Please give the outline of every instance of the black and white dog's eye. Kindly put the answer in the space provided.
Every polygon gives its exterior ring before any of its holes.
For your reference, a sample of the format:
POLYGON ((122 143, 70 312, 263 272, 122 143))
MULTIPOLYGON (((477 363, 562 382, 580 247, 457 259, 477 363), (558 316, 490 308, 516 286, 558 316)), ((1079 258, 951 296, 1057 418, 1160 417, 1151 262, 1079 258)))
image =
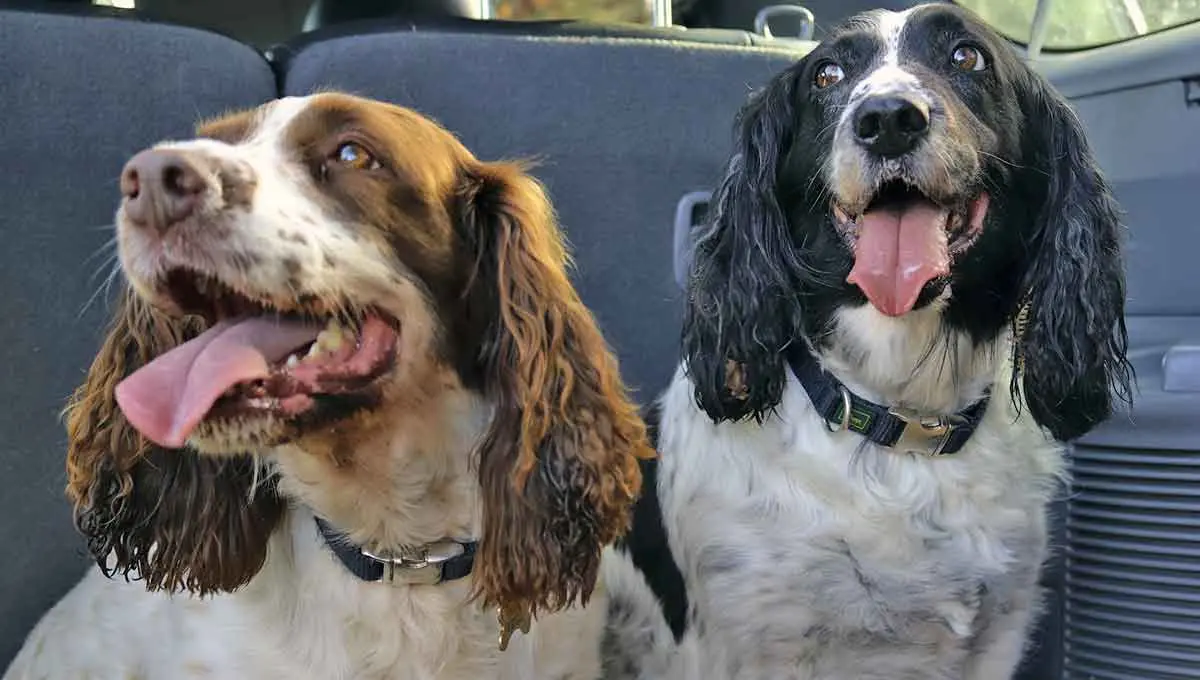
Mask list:
POLYGON ((818 67, 814 80, 814 85, 819 89, 823 89, 831 86, 841 81, 844 77, 844 72, 841 66, 832 62, 827 62, 818 67))
POLYGON ((951 56, 951 63, 957 68, 964 71, 982 71, 986 69, 988 64, 985 56, 981 50, 971 45, 961 45, 954 50, 951 56))

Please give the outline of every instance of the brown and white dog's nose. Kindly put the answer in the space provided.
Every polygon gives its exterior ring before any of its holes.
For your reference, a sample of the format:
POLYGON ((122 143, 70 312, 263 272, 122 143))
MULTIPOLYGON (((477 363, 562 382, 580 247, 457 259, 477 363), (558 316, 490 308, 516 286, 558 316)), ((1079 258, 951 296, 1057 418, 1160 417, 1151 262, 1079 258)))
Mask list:
POLYGON ((929 111, 927 106, 913 99, 900 95, 882 95, 869 97, 860 103, 854 115, 854 131, 856 139, 867 151, 885 158, 895 158, 911 151, 926 135, 929 129, 929 111))
POLYGON ((206 171, 205 162, 198 154, 175 150, 149 149, 137 154, 127 162, 120 179, 120 189, 125 198, 125 214, 132 222, 160 231, 165 231, 191 215, 209 187, 211 173, 206 171))

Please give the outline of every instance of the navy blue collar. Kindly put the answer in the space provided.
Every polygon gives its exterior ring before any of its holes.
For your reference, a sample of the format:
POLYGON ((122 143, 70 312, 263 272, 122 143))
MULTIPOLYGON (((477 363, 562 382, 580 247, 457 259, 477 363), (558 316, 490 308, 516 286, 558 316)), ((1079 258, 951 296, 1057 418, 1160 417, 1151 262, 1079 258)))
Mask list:
POLYGON ((989 401, 989 394, 957 413, 947 416, 930 416, 880 405, 857 396, 834 376, 821 368, 817 360, 802 342, 796 341, 788 351, 787 357, 789 364, 820 416, 832 431, 850 430, 876 444, 898 451, 932 457, 954 454, 964 446, 979 425, 989 401))
POLYGON ((408 548, 398 552, 382 552, 374 553, 353 544, 341 533, 319 518, 315 518, 318 529, 325 543, 345 567, 360 580, 368 582, 389 582, 425 585, 433 585, 466 577, 471 573, 478 542, 464 542, 449 540, 408 548))

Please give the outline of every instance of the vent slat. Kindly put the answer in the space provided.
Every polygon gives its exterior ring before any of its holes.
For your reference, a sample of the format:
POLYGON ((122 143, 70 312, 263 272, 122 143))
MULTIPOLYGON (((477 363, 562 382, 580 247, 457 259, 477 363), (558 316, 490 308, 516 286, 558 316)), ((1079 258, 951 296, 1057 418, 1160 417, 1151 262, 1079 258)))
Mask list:
POLYGON ((1184 619, 1147 613, 1134 612, 1122 609, 1114 609, 1102 605, 1098 606, 1083 600, 1073 600, 1071 615, 1073 620, 1099 620, 1100 624, 1116 628, 1127 627, 1144 630, 1153 630, 1167 634, 1173 632, 1200 640, 1200 618, 1189 621, 1184 619))
MULTIPOLYGON (((1190 593, 1196 589, 1196 577, 1185 574, 1179 574, 1160 569, 1152 570, 1135 570, 1123 567, 1098 564, 1078 560, 1072 563, 1072 582, 1083 585, 1094 584, 1101 582, 1128 582, 1132 584, 1147 584, 1151 586, 1163 586, 1183 588, 1190 593)), ((1196 597, 1200 600, 1200 592, 1196 592, 1196 597)))
POLYGON ((1143 496, 1131 496, 1115 492, 1100 494, 1095 494, 1079 491, 1071 503, 1086 507, 1103 507, 1127 509, 1143 509, 1156 513, 1160 512, 1186 514, 1195 514, 1196 510, 1194 501, 1190 499, 1168 499, 1143 496))
POLYGON ((1200 641, 1193 636, 1184 635, 1177 632, 1165 631, 1161 628, 1149 629, 1122 626, 1118 627, 1098 623, 1079 617, 1071 618, 1072 631, 1070 635, 1076 640, 1110 638, 1125 643, 1166 644, 1195 649, 1200 654, 1200 641))
POLYGON ((1173 544, 1162 541, 1141 540, 1141 541, 1099 537, 1072 533, 1070 537, 1071 552, 1094 555, 1096 559, 1103 560, 1105 551, 1123 552, 1200 560, 1200 543, 1187 544, 1181 541, 1173 544))
POLYGON ((1197 614, 1195 607, 1188 604, 1180 603, 1177 607, 1168 600, 1148 600, 1124 599, 1116 598, 1097 593, 1090 593, 1083 590, 1068 587, 1068 611, 1073 601, 1082 601, 1104 608, 1123 609, 1144 614, 1151 614, 1160 615, 1164 617, 1185 620, 1197 614))
POLYGON ((1144 494, 1173 496, 1181 499, 1200 499, 1200 485, 1186 486, 1175 484, 1152 484, 1133 482, 1122 480, 1100 480, 1092 478, 1084 477, 1073 480, 1075 488, 1085 491, 1100 492, 1114 492, 1137 495, 1144 494))
POLYGON ((1175 465, 1169 466, 1163 466, 1157 469, 1138 467, 1131 465, 1109 466, 1092 462, 1077 464, 1073 471, 1077 479, 1086 479, 1090 477, 1096 477, 1102 480, 1116 478, 1131 480, 1161 480, 1175 483, 1200 482, 1200 470, 1175 465))
POLYGON ((1068 538, 1068 546, 1065 551, 1069 559, 1078 559, 1104 563, 1116 564, 1152 570, 1166 570, 1187 573, 1194 573, 1200 575, 1200 563, 1186 560, 1182 561, 1168 559, 1160 555, 1148 555, 1116 554, 1102 549, 1097 550, 1080 549, 1070 545, 1070 538, 1068 538))
POLYGON ((1067 525, 1068 530, 1077 535, 1116 536, 1134 539, 1165 540, 1187 542, 1193 542, 1200 527, 1189 530, 1171 525, 1165 528, 1151 524, 1141 519, 1134 521, 1108 521, 1102 522, 1076 517, 1068 520, 1067 525))
POLYGON ((1072 509, 1072 517, 1070 521, 1079 522, 1086 521, 1089 525, 1102 522, 1117 526, 1123 523, 1135 524, 1140 523, 1166 525, 1173 527, 1190 529, 1200 533, 1200 515, 1191 510, 1179 510, 1179 514, 1155 513, 1134 513, 1135 507, 1116 506, 1122 509, 1116 510, 1101 506, 1093 506, 1084 499, 1080 499, 1072 509))
POLYGON ((1110 464, 1144 465, 1158 467, 1183 466, 1193 465, 1200 466, 1200 452, 1182 451, 1131 451, 1120 449, 1113 449, 1080 446, 1073 449, 1072 464, 1077 465, 1081 463, 1096 462, 1110 464))

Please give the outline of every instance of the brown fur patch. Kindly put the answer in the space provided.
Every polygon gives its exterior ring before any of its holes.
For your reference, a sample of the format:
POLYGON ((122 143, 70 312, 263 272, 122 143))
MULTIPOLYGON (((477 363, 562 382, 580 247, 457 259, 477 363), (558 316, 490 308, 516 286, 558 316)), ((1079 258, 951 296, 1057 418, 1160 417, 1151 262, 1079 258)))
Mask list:
POLYGON ((136 573, 150 590, 208 592, 229 591, 245 584, 261 568, 266 556, 267 540, 282 515, 283 507, 271 481, 263 481, 252 496, 253 464, 249 458, 212 458, 181 450, 167 450, 150 444, 130 426, 116 404, 114 390, 120 380, 153 358, 201 332, 203 326, 196 318, 174 319, 150 307, 127 289, 107 336, 82 385, 73 393, 66 410, 68 437, 68 495, 73 502, 76 525, 87 539, 91 554, 109 575, 136 573), (107 569, 105 560, 111 553, 116 565, 107 569))
POLYGON ((236 144, 245 140, 256 130, 260 108, 241 111, 237 111, 198 122, 196 126, 196 133, 198 137, 216 140, 230 144, 236 144))
POLYGON ((487 164, 470 169, 463 203, 465 227, 478 241, 478 262, 470 294, 472 304, 493 306, 486 336, 480 344, 485 393, 496 403, 496 415, 480 449, 479 471, 484 501, 484 532, 477 561, 476 586, 484 601, 517 616, 588 601, 595 583, 602 547, 622 535, 628 526, 630 509, 641 488, 637 459, 653 457, 644 426, 619 376, 616 360, 566 274, 568 257, 550 205, 541 186, 515 164, 487 164))

